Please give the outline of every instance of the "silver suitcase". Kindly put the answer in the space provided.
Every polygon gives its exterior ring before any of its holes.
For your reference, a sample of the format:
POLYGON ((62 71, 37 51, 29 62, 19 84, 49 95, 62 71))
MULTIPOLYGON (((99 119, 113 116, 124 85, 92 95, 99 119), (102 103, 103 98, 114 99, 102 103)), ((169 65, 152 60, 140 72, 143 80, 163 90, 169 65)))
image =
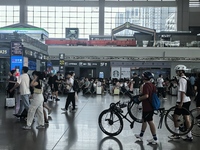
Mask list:
POLYGON ((15 107, 15 98, 6 98, 5 101, 5 108, 10 107, 15 107))

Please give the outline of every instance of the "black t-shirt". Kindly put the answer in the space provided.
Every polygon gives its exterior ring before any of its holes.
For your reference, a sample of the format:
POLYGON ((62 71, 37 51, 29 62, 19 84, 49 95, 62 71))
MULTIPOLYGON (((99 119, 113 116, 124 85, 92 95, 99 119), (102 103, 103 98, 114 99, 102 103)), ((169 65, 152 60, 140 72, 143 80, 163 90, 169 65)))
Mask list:
POLYGON ((53 82, 54 86, 57 86, 59 84, 55 81, 58 81, 58 79, 57 75, 54 75, 53 78, 53 82))
POLYGON ((140 86, 140 78, 138 77, 134 77, 133 80, 135 82, 133 86, 133 88, 139 88, 140 86))
POLYGON ((49 86, 50 85, 54 84, 54 77, 50 76, 48 82, 49 86))
MULTIPOLYGON (((15 84, 16 83, 13 83, 9 82, 8 87, 9 90, 13 88, 15 84)), ((9 81, 17 82, 15 81, 17 81, 16 77, 12 76, 11 75, 9 81)))
POLYGON ((43 82, 39 80, 35 81, 38 82, 38 85, 34 87, 36 88, 39 89, 41 89, 41 82, 43 82))

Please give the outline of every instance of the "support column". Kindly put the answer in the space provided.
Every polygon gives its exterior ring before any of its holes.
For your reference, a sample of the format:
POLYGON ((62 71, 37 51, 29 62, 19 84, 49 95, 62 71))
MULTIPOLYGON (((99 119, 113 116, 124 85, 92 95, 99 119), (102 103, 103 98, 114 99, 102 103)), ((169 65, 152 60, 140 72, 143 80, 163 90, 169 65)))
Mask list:
POLYGON ((99 0, 99 35, 104 35, 104 19, 105 21, 104 16, 105 4, 105 0, 99 0))
POLYGON ((27 9, 26 0, 20 0, 20 23, 25 23, 26 25, 27 21, 27 9))
POLYGON ((180 31, 189 31, 189 0, 177 0, 177 30, 180 31))

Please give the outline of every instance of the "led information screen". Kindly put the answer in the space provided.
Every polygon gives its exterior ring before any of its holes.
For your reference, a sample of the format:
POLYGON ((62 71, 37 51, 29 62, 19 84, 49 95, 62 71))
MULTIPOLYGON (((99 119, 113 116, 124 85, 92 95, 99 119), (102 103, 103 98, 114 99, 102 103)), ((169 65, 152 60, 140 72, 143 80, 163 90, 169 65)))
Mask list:
POLYGON ((78 39, 79 35, 79 28, 67 28, 65 29, 66 33, 66 38, 73 40, 78 39))
POLYGON ((18 55, 22 56, 23 54, 23 46, 21 42, 11 42, 11 55, 18 55))
POLYGON ((11 56, 10 60, 11 59, 10 63, 11 61, 10 70, 15 70, 13 69, 18 70, 21 72, 23 65, 23 56, 11 56))

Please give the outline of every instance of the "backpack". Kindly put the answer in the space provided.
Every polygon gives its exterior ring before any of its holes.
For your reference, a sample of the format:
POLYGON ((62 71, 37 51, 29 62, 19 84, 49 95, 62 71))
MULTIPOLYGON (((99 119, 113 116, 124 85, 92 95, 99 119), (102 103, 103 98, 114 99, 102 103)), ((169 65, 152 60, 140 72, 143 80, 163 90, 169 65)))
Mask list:
POLYGON ((184 77, 181 78, 183 78, 187 81, 186 94, 185 92, 186 96, 190 97, 195 96, 195 92, 192 85, 191 86, 191 82, 184 77))
POLYGON ((73 89, 76 93, 79 89, 79 85, 77 80, 74 80, 73 89))
POLYGON ((160 100, 155 92, 153 92, 152 95, 152 102, 149 101, 149 102, 151 105, 153 109, 154 110, 158 110, 160 108, 160 104, 161 106, 160 100))
POLYGON ((160 100, 155 92, 154 94, 153 92, 152 97, 152 106, 154 110, 158 110, 160 107, 160 100))

